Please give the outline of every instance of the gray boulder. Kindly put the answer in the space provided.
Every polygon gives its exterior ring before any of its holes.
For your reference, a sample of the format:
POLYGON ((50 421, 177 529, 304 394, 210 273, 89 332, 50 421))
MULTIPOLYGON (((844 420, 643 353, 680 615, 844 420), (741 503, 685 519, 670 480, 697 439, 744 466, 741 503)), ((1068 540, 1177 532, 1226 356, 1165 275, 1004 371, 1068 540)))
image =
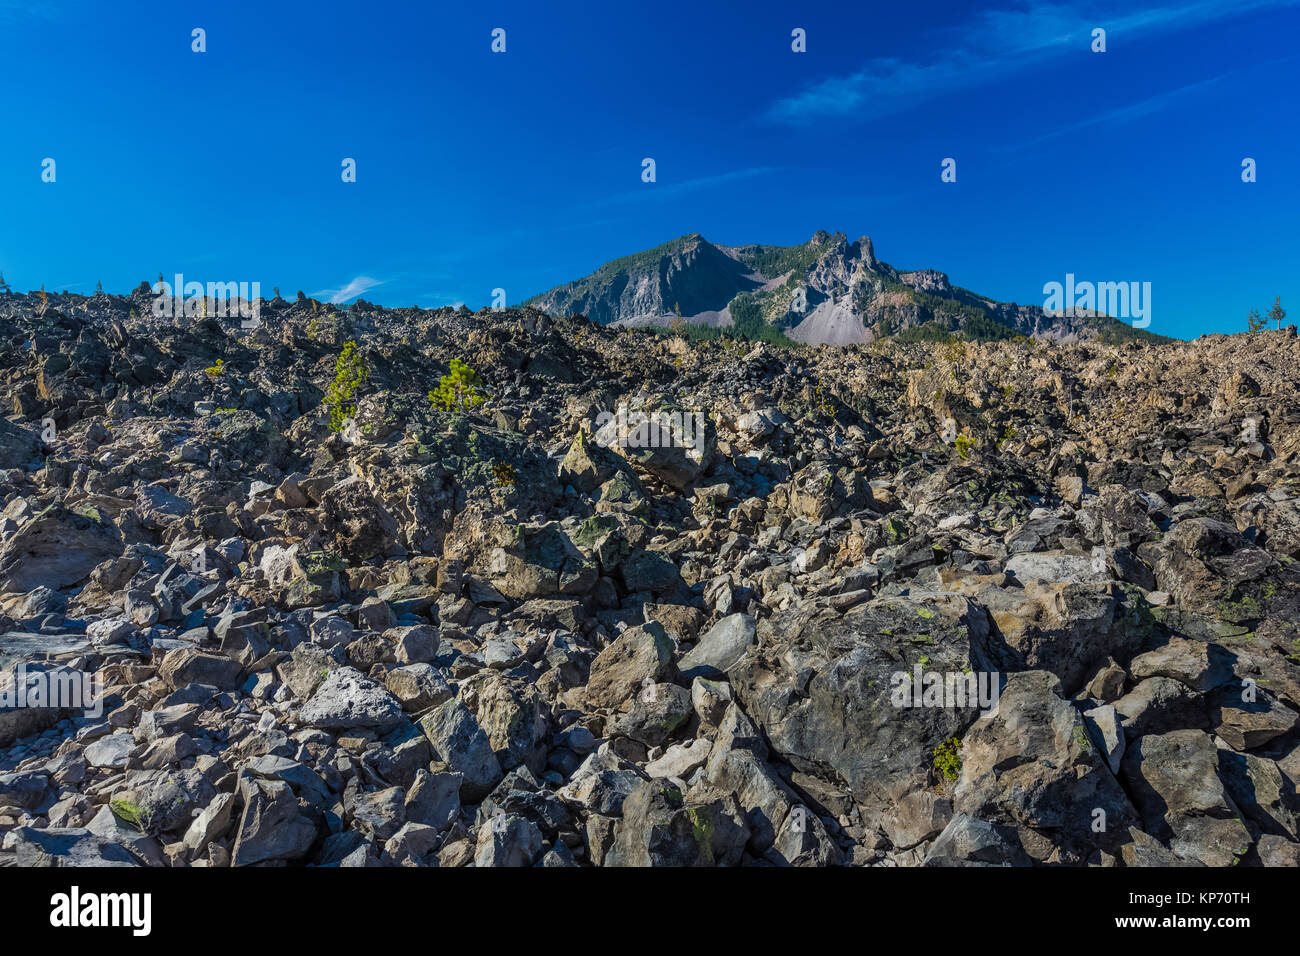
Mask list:
POLYGON ((476 867, 524 867, 533 865, 541 853, 543 846, 543 835, 534 823, 519 814, 503 814, 491 816, 480 829, 475 850, 474 861, 476 867))
POLYGON ((298 717, 307 726, 335 730, 367 728, 383 733, 395 728, 405 720, 400 702, 382 686, 349 667, 342 667, 329 673, 301 709, 298 717))
POLYGON ((1200 730, 1190 729, 1142 737, 1131 743, 1122 763, 1122 775, 1142 816, 1144 830, 1164 842, 1178 857, 1211 866, 1234 865, 1250 848, 1253 841, 1239 810, 1229 795, 1218 774, 1219 755, 1210 737, 1200 730))
POLYGON ((593 706, 615 708, 625 702, 634 692, 648 684, 660 683, 669 680, 673 673, 674 643, 660 623, 649 622, 640 626, 628 628, 600 652, 591 665, 587 686, 587 698, 593 706))
POLYGON ((729 669, 737 664, 754 642, 758 623, 752 616, 745 614, 732 614, 720 620, 703 635, 695 646, 683 656, 678 665, 681 675, 689 680, 696 677, 713 678, 723 678, 729 669))
POLYGON ((19 827, 14 832, 14 845, 15 861, 18 867, 134 867, 142 865, 124 845, 99 837, 86 828, 46 829, 19 827))
POLYGON ((504 772, 487 734, 474 715, 460 700, 452 698, 437 706, 420 721, 420 726, 433 748, 435 759, 444 763, 454 772, 463 775, 459 793, 463 802, 477 803, 490 792, 503 777, 504 772))
POLYGON ((56 590, 80 583, 102 562, 120 556, 124 549, 123 536, 107 513, 87 505, 76 510, 54 505, 30 519, 0 546, 0 593, 26 592, 43 585, 56 590))

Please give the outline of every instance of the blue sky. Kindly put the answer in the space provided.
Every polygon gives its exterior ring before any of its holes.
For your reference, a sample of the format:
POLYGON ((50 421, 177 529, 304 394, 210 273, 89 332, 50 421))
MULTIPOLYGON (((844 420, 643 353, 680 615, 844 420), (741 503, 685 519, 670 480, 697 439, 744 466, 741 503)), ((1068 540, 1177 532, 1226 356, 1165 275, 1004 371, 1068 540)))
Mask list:
POLYGON ((1046 281, 1151 281, 1153 332, 1181 336, 1244 329, 1246 312, 1281 299, 1300 321, 1299 0, 1012 4, 991 12, 951 3, 590 2, 457 5, 371 2, 71 3, 0 0, 4 148, 0 150, 0 269, 15 288, 125 291, 162 273, 203 281, 251 281, 347 302, 356 294, 387 305, 487 304, 498 286, 512 303, 588 272, 604 261, 695 230, 722 244, 804 242, 817 228, 873 237, 878 257, 900 268, 940 268, 957 284, 1003 300, 1041 304, 1046 281), (957 183, 939 181, 943 158, 957 159, 957 183), (1093 28, 1107 29, 1107 52, 1090 52, 1093 28), (357 160, 357 183, 341 182, 342 158, 357 160), (206 29, 207 53, 191 52, 192 28, 206 29), (1241 182, 1243 158, 1256 159, 1258 182, 1241 182), (657 182, 640 181, 644 157, 656 159, 657 182), (807 53, 791 52, 793 28, 806 30, 807 53), (56 159, 57 182, 41 182, 43 158, 56 159), (490 51, 495 27, 506 29, 506 53, 490 51))

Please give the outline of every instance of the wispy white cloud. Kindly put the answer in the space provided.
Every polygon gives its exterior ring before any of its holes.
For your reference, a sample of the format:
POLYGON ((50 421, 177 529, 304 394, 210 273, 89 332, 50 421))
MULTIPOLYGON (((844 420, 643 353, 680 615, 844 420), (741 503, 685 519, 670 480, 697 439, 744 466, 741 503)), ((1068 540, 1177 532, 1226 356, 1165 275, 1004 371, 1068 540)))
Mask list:
POLYGON ((310 294, 312 298, 327 298, 331 304, 342 304, 383 283, 382 281, 365 276, 358 276, 339 289, 329 289, 316 291, 310 294))
POLYGON ((777 171, 777 167, 760 166, 740 169, 718 174, 663 184, 654 184, 661 187, 658 191, 662 195, 674 196, 686 194, 764 175, 777 171))
POLYGON ((1021 9, 985 11, 961 26, 937 31, 933 58, 926 61, 877 57, 852 74, 824 79, 772 104, 766 116, 768 120, 797 126, 834 117, 867 120, 903 111, 954 89, 974 87, 1030 68, 1049 56, 1074 46, 1086 50, 1094 28, 1103 26, 1111 43, 1120 38, 1131 43, 1135 38, 1196 27, 1253 12, 1295 6, 1300 0, 1203 0, 1186 5, 1117 9, 1111 14, 1095 7, 1061 3, 1031 4, 1021 9))
POLYGON ((1208 79, 1162 92, 1124 106, 1102 112, 1093 116, 1067 124, 1030 140, 1002 147, 1002 151, 1012 151, 1031 146, 1065 135, 1073 134, 1092 127, 1109 125, 1133 120, 1159 112, 1172 103, 1193 93, 1210 89, 1235 71, 1231 71, 1208 79))
POLYGON ((663 181, 641 184, 638 188, 587 204, 581 208, 595 209, 614 204, 650 200, 659 201, 704 190, 712 189, 779 171, 782 167, 759 166, 738 169, 711 175, 682 180, 673 180, 671 176, 663 177, 664 170, 660 167, 656 173, 663 181))
POLYGON ((0 0, 0 22, 11 24, 19 24, 37 21, 51 21, 57 19, 59 12, 55 4, 38 0, 0 0))
POLYGON ((1227 71, 1203 80, 1170 89, 1116 108, 1111 109, 1064 125, 1028 140, 1003 144, 998 150, 1004 152, 1012 152, 1066 135, 1070 135, 1094 127, 1111 125, 1139 119, 1162 111, 1169 106, 1194 94, 1208 91, 1219 85, 1223 80, 1258 69, 1265 69, 1284 63, 1290 63, 1300 58, 1300 55, 1264 61, 1249 66, 1227 71))
POLYGON ((427 304, 423 307, 430 308, 449 307, 458 308, 468 303, 463 294, 438 290, 424 292, 419 294, 419 301, 427 304))

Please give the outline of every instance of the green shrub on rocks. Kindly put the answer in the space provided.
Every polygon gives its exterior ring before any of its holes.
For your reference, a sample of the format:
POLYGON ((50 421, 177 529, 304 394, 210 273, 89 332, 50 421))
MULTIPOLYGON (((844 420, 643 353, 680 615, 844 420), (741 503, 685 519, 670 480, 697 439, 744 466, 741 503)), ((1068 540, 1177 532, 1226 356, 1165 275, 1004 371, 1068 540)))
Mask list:
POLYGON ((954 781, 959 777, 961 769, 961 761, 959 752, 960 742, 955 736, 936 746, 934 753, 934 768, 947 780, 954 781))
POLYGON ((137 804, 125 799, 115 799, 110 802, 110 808, 113 814, 124 822, 138 829, 143 831, 142 816, 142 810, 137 804))
POLYGON ((355 395, 360 386, 370 377, 370 365, 359 352, 355 341, 349 340, 344 346, 336 364, 336 377, 327 390, 324 402, 329 412, 329 428, 336 433, 342 431, 347 420, 355 415, 356 410, 355 395))
POLYGON ((441 377, 438 388, 429 392, 428 397, 431 404, 448 412, 461 413, 472 407, 481 406, 485 400, 479 389, 483 382, 479 373, 470 368, 468 364, 458 359, 451 359, 449 373, 441 377))

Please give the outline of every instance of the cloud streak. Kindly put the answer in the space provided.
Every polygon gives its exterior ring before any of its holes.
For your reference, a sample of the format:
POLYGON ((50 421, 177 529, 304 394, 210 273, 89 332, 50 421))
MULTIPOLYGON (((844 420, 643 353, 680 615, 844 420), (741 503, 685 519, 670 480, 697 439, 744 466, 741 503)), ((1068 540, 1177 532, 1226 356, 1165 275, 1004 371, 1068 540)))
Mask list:
POLYGON ((705 190, 713 189, 780 171, 783 167, 759 166, 738 169, 722 173, 678 181, 644 183, 637 189, 586 204, 584 208, 595 209, 615 204, 649 200, 660 201, 705 190))
POLYGON ((1157 113, 1171 103, 1192 93, 1212 88, 1236 70, 1201 81, 1166 91, 1121 107, 1103 112, 1091 117, 1066 125, 1030 140, 1019 143, 1014 146, 1002 147, 1002 151, 1011 151, 1035 145, 1063 136, 1079 132, 1093 127, 1129 121, 1157 113))
POLYGON ((875 58, 852 74, 824 79, 773 103, 765 115, 769 121, 795 126, 831 119, 869 120, 903 111, 954 89, 978 86, 1029 69, 1050 56, 1071 48, 1087 49, 1093 27, 1105 27, 1108 38, 1122 37, 1131 42, 1134 38, 1192 28, 1250 13, 1295 6, 1300 0, 1242 0, 1237 3, 1203 0, 1184 6, 1152 7, 1107 15, 1092 8, 1060 3, 1042 4, 1018 10, 984 11, 964 26, 939 32, 935 58, 925 62, 900 58, 875 58))
POLYGON ((359 276, 354 278, 340 289, 327 289, 311 293, 312 298, 327 298, 331 304, 342 304, 383 283, 382 281, 365 276, 359 276))
POLYGON ((26 2, 26 0, 0 0, 0 22, 15 24, 31 23, 37 21, 52 21, 57 19, 59 12, 53 4, 46 2, 26 2))
POLYGON ((1161 92, 1145 98, 1062 126, 1029 140, 996 147, 1001 152, 1012 152, 1094 127, 1126 122, 1155 114, 1163 110, 1168 106, 1193 94, 1213 89, 1226 79, 1247 73, 1254 69, 1271 67, 1279 64, 1292 62, 1300 57, 1294 56, 1266 61, 1247 67, 1226 71, 1206 79, 1161 92))

